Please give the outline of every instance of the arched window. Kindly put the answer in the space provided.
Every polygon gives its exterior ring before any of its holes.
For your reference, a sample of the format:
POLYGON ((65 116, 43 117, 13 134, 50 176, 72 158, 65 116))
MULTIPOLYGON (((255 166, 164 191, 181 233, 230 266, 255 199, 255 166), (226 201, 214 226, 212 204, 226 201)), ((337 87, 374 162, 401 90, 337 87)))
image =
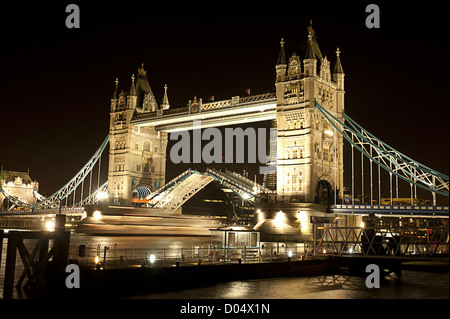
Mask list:
POLYGON ((144 141, 143 146, 143 151, 145 151, 150 152, 151 150, 151 146, 149 141, 144 141))

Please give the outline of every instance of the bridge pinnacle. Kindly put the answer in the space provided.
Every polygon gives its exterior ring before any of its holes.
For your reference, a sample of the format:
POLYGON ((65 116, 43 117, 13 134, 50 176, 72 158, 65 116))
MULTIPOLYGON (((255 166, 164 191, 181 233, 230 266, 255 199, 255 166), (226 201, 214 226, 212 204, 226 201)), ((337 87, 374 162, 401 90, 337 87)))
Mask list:
POLYGON ((312 19, 310 19, 310 25, 308 27, 308 34, 312 36, 313 38, 315 35, 315 31, 312 26, 312 19))
POLYGON ((340 54, 341 52, 338 46, 336 53, 336 62, 335 66, 334 71, 333 73, 338 74, 342 74, 344 73, 342 65, 340 59, 340 54))
POLYGON ((113 99, 117 99, 118 95, 118 87, 119 81, 117 77, 115 80, 115 87, 113 95, 113 99))
POLYGON ((131 79, 132 81, 130 91, 130 95, 136 95, 135 81, 135 76, 133 73, 131 79))
POLYGON ((280 45, 281 47, 279 55, 277 62, 277 65, 283 65, 287 64, 286 62, 286 58, 285 54, 284 45, 285 43, 284 38, 281 38, 280 45))
POLYGON ((168 98, 167 91, 168 88, 167 84, 165 84, 164 89, 165 90, 164 93, 163 99, 161 105, 162 108, 165 109, 169 109, 170 107, 170 106, 168 98))
POLYGON ((144 69, 144 63, 142 63, 141 66, 142 67, 138 69, 138 74, 141 75, 146 76, 146 71, 144 69))

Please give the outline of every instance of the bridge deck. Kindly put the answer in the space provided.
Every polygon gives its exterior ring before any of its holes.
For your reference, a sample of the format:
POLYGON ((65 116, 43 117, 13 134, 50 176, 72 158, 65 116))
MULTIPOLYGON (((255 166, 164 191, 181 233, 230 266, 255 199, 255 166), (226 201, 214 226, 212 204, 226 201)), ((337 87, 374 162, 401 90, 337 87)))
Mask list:
POLYGON ((449 206, 432 206, 422 205, 418 206, 410 205, 365 205, 333 205, 328 208, 328 212, 336 214, 345 214, 366 215, 371 212, 378 215, 397 217, 428 217, 449 218, 449 206))
POLYGON ((202 128, 214 127, 275 119, 276 113, 276 96, 273 92, 259 95, 244 97, 234 97, 228 100, 199 104, 195 106, 171 109, 169 110, 159 110, 154 112, 139 114, 133 117, 132 124, 140 127, 151 126, 155 126, 157 130, 171 132, 189 129, 193 129, 192 121, 197 120, 202 120, 202 128))

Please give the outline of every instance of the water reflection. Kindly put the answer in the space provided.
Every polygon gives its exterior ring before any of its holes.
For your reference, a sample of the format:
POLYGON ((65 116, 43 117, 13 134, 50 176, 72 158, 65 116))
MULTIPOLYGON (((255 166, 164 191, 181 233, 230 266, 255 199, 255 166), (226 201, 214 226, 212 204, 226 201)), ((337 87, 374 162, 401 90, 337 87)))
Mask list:
POLYGON ((425 299, 429 298, 436 299, 449 299, 449 273, 434 273, 411 271, 404 270, 401 278, 389 277, 382 281, 380 289, 368 289, 365 285, 365 278, 345 275, 335 275, 304 277, 287 277, 237 281, 222 283, 207 287, 137 296, 137 298, 160 299, 425 299))

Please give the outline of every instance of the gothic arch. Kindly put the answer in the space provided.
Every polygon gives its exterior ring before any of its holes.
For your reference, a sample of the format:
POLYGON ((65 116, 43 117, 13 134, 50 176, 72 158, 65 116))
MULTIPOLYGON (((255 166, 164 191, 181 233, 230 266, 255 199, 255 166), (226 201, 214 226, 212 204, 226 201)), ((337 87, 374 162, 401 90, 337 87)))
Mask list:
POLYGON ((332 205, 334 202, 334 193, 333 182, 328 176, 322 175, 324 176, 319 177, 317 181, 316 187, 315 200, 316 203, 323 204, 332 205))
POLYGON ((145 198, 146 196, 150 195, 152 191, 150 186, 145 184, 140 184, 133 190, 132 195, 132 197, 135 198, 145 198))

